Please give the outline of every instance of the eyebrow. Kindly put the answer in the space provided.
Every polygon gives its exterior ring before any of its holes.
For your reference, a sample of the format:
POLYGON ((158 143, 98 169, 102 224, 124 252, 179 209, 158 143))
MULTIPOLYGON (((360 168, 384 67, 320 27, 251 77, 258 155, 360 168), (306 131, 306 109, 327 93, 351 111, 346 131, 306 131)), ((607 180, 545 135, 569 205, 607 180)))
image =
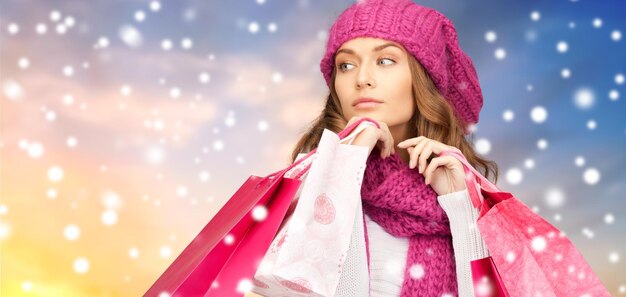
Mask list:
MULTIPOLYGON (((392 46, 397 48, 400 49, 399 47, 392 43, 387 43, 380 45, 373 48, 371 52, 380 51, 385 48, 388 47, 392 46)), ((355 55, 355 53, 353 50, 343 48, 345 49, 341 49, 336 52, 336 57, 339 53, 343 52, 349 54, 355 55)))

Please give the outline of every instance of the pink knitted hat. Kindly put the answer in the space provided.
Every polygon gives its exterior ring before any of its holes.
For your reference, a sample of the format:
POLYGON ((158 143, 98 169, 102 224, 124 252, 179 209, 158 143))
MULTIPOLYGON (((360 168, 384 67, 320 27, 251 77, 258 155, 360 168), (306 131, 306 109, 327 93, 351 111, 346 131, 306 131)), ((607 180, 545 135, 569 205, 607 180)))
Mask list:
POLYGON ((470 133, 468 125, 477 123, 483 103, 482 93, 476 71, 472 62, 468 55, 463 52, 458 43, 457 33, 452 21, 436 10, 419 5, 409 0, 359 0, 344 11, 337 19, 330 30, 325 54, 320 63, 320 69, 329 87, 334 63, 335 53, 340 47, 345 42, 358 37, 369 37, 380 38, 396 42, 404 46, 406 50, 414 56, 427 71, 439 91, 452 105, 458 118, 462 123, 466 134, 470 133))

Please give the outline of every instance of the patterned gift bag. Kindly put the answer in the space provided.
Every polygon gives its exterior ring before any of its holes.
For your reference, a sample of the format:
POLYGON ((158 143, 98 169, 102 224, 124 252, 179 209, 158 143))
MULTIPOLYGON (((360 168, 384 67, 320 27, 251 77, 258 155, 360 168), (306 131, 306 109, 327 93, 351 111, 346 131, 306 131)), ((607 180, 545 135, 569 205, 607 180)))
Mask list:
POLYGON ((369 296, 369 275, 363 228, 363 218, 360 193, 361 185, 368 153, 368 147, 342 144, 338 135, 329 130, 325 129, 315 154, 298 202, 293 214, 283 229, 281 229, 263 259, 255 276, 253 292, 265 296, 369 296))

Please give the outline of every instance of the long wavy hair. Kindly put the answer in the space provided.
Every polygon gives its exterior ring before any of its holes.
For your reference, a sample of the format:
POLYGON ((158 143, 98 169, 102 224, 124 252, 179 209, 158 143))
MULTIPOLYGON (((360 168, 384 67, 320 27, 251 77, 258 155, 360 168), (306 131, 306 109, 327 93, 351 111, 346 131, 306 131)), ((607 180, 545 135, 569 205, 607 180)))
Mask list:
MULTIPOLYGON (((471 139, 467 140, 463 132, 462 124, 454 114, 453 108, 450 104, 439 92, 428 73, 414 57, 408 54, 409 63, 412 80, 412 91, 414 101, 417 107, 416 111, 410 120, 415 125, 410 125, 412 137, 424 136, 457 148, 461 151, 471 165, 489 180, 491 173, 495 176, 491 181, 495 184, 498 178, 498 167, 495 162, 483 158, 476 153, 471 145, 474 135, 470 134, 471 139)), ((311 123, 292 151, 291 158, 292 163, 296 160, 299 153, 307 153, 315 149, 318 145, 325 128, 337 133, 341 132, 347 125, 335 87, 336 68, 333 68, 331 78, 330 91, 324 108, 320 115, 311 123)))

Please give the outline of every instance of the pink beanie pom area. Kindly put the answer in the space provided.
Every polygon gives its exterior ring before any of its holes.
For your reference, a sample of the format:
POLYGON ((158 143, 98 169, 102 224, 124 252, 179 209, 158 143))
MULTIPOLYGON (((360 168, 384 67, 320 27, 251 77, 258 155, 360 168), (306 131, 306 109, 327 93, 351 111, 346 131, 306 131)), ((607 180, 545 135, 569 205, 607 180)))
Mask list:
POLYGON ((426 70, 441 94, 453 106, 456 116, 463 124, 465 135, 469 133, 469 126, 478 123, 480 110, 483 104, 483 97, 476 70, 470 58, 459 46, 457 33, 452 21, 436 10, 416 4, 410 0, 359 0, 341 13, 330 29, 325 53, 320 63, 320 69, 328 86, 330 86, 335 54, 341 45, 347 41, 359 37, 368 37, 379 38, 393 41, 403 45, 408 52, 412 54, 426 70))

